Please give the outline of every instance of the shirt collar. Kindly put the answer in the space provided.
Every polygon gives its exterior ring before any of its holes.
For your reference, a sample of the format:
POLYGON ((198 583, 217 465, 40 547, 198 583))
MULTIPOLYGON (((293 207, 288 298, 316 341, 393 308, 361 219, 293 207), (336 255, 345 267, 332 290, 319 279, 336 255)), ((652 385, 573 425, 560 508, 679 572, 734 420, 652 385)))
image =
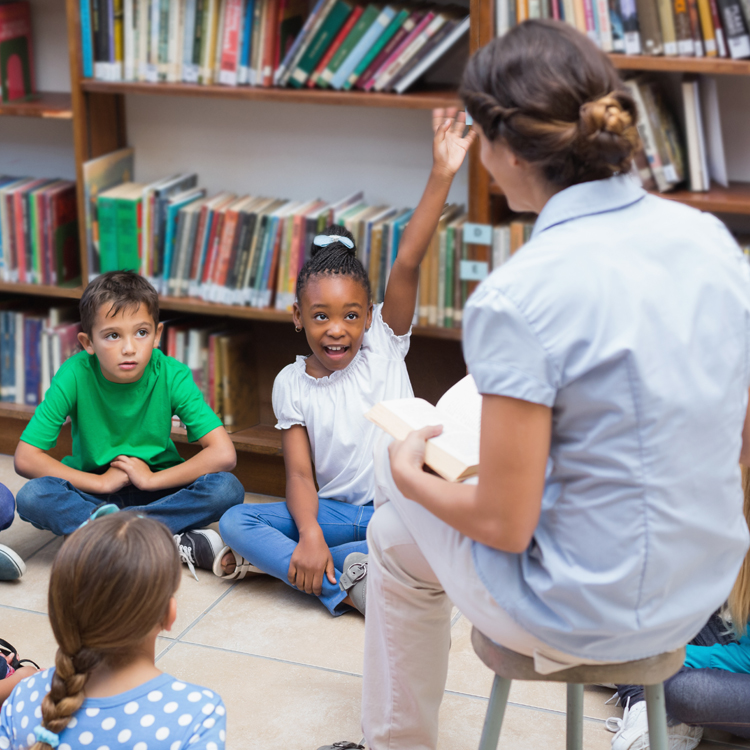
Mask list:
POLYGON ((556 225, 582 217, 621 209, 642 199, 646 194, 633 173, 614 176, 607 179, 581 183, 569 187, 556 194, 546 203, 538 217, 532 233, 532 238, 536 237, 542 232, 556 225))

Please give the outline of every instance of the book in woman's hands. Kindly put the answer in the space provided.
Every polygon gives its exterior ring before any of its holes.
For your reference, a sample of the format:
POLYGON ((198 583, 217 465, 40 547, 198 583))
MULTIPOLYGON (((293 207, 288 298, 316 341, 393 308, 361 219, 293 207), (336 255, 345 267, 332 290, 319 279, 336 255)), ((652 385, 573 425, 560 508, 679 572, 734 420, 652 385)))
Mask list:
POLYGON ((427 441, 425 453, 425 463, 439 475, 451 482, 460 481, 477 474, 479 461, 481 397, 477 392, 472 377, 468 376, 447 391, 435 407, 423 399, 413 398, 384 401, 377 404, 365 414, 366 418, 398 440, 403 440, 412 431, 433 425, 443 425, 443 433, 427 441))

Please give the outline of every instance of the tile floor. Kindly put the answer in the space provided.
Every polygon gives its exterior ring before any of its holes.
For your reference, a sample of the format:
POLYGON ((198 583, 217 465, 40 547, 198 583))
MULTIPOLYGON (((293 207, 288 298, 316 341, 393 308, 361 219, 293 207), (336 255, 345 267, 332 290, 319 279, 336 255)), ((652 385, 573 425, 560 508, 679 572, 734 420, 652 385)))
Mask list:
MULTIPOLYGON (((228 749, 233 750, 315 750, 318 746, 344 739, 361 740, 360 708, 364 620, 355 612, 333 620, 317 601, 271 578, 261 577, 225 584, 206 571, 199 571, 199 583, 185 571, 178 595, 179 613, 174 629, 159 640, 157 666, 179 678, 203 684, 221 694, 228 708, 228 749)), ((0 534, 0 541, 14 548, 26 561, 27 573, 18 583, 0 583, 0 635, 15 644, 23 656, 29 656, 43 665, 52 665, 56 648, 46 615, 46 594, 49 566, 62 541, 17 519, 13 526, 0 534)), ((454 616, 450 668, 441 717, 439 750, 472 750, 477 747, 493 675, 475 657, 470 644, 470 624, 457 611, 454 616)), ((561 750, 564 746, 565 686, 537 683, 514 683, 499 748, 506 750, 561 750)), ((604 719, 621 711, 605 704, 612 691, 587 686, 585 696, 584 750, 608 750, 611 736, 604 726, 604 719)), ((701 744, 700 748, 750 748, 750 743, 717 732, 701 744)), ((24 480, 14 474, 11 457, 0 455, 0 480, 16 492, 24 480)))

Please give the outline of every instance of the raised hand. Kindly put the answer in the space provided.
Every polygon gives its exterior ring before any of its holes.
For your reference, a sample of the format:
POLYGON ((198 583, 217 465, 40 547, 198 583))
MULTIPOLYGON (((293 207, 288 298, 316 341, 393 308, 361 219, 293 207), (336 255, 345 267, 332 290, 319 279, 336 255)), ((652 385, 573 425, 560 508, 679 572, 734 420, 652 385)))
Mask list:
POLYGON ((463 162, 470 147, 476 138, 476 133, 472 128, 464 135, 466 128, 466 115, 464 111, 459 112, 456 108, 434 109, 432 121, 434 134, 433 147, 433 161, 436 168, 444 170, 452 176, 457 172, 463 162))

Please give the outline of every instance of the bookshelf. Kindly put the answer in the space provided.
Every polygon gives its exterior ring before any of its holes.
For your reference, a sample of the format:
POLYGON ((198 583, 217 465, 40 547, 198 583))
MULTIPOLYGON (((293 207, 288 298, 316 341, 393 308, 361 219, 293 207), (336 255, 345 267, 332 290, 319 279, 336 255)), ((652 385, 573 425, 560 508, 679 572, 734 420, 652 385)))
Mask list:
POLYGON ((5 103, 0 102, 0 116, 14 116, 70 120, 73 116, 70 94, 62 92, 40 92, 28 100, 5 103))

